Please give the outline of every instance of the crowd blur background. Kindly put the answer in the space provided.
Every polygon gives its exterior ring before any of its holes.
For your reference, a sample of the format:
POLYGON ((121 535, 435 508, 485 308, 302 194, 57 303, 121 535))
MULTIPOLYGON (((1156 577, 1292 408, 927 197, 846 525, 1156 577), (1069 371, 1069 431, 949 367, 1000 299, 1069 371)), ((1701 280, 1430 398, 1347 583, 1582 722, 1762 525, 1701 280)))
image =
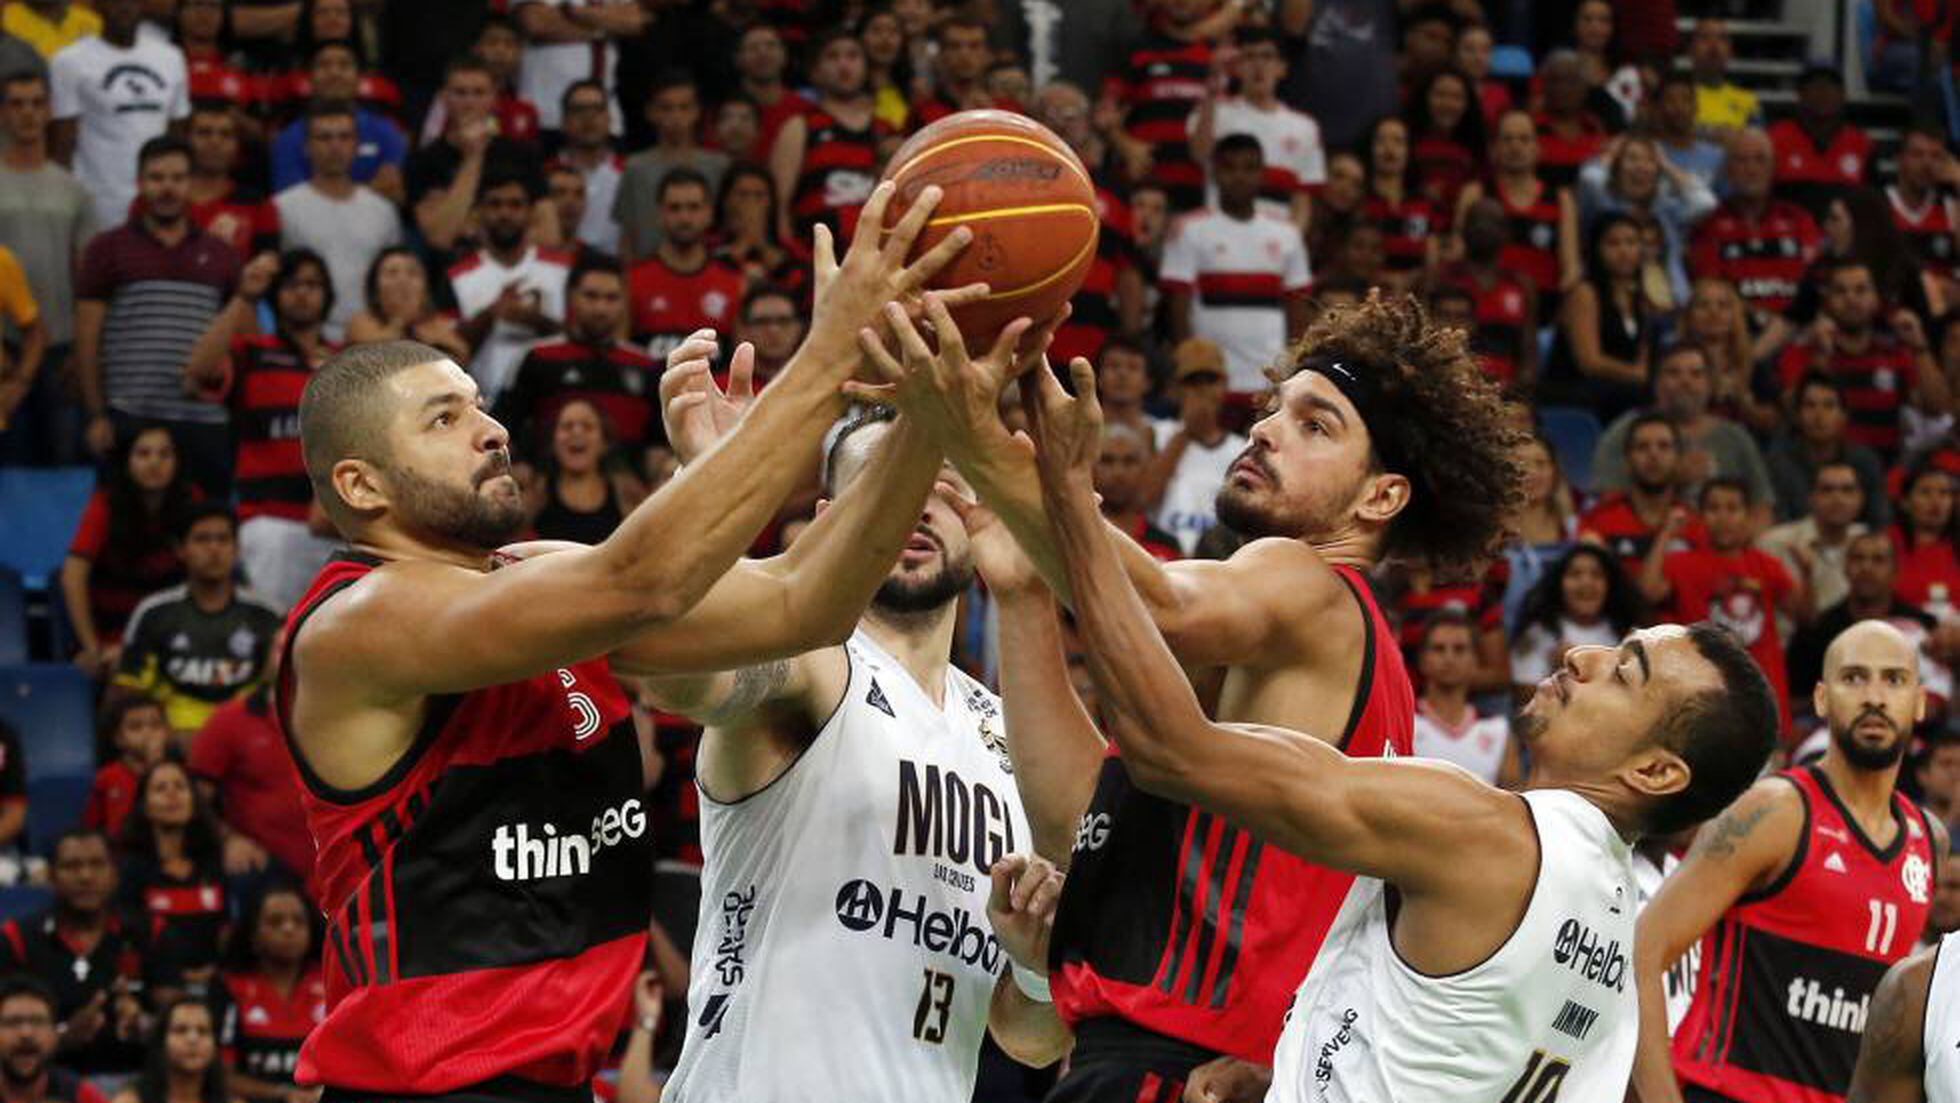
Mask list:
MULTIPOLYGON (((497 0, 7 0, 0 10, 0 909, 0 1069, 9 1099, 311 1100, 290 1082, 298 1043, 324 1010, 310 852, 291 765, 267 704, 284 613, 337 543, 299 464, 296 406, 308 372, 345 344, 413 337, 464 364, 510 435, 537 536, 595 542, 674 472, 656 396, 666 352, 699 326, 755 346, 761 386, 790 358, 807 322, 812 227, 849 232, 883 162, 909 132, 957 110, 990 107, 1034 116, 1073 147, 1096 181, 1102 242, 1053 354, 1093 359, 1108 420, 1097 480, 1108 518, 1162 558, 1229 555, 1239 537, 1215 522, 1211 498, 1260 417, 1266 367, 1319 311, 1380 291, 1418 296, 1468 344, 1532 422, 1528 496, 1505 552, 1466 574, 1395 562, 1375 577, 1419 682, 1418 750, 1514 785, 1526 769, 1507 715, 1566 652, 1654 622, 1716 619, 1741 635, 1785 699, 1784 762, 1821 747, 1811 704, 1825 642, 1854 620, 1884 617, 1915 639, 1933 702, 1903 783, 1938 816, 1960 816, 1960 738, 1947 711, 1960 641, 1955 390, 1960 387, 1960 169, 1949 6, 1927 0, 497 0)), ((658 738, 659 930, 607 1091, 649 1102, 676 1040, 638 1025, 684 993, 700 860, 688 725, 641 709, 658 738)), ((983 679, 994 667, 989 602, 978 586, 964 601, 957 661, 983 679)), ((793 497, 754 551, 786 547, 814 510, 816 486, 793 497)), ((1020 1099, 1041 1082, 987 1058, 982 1097, 1020 1099)), ((1929 938, 1960 925, 1960 878, 1944 875, 1929 938)))

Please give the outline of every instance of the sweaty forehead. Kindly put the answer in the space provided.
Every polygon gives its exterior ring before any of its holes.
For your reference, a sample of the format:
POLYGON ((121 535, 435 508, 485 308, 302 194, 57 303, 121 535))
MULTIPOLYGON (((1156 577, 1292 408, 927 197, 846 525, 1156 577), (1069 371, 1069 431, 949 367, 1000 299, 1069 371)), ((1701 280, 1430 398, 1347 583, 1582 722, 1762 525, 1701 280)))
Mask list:
POLYGON ((1672 695, 1683 695, 1721 687, 1720 675, 1694 644, 1685 625, 1659 625, 1634 632, 1628 636, 1623 649, 1631 653, 1636 643, 1645 653, 1650 674, 1650 685, 1663 688, 1672 695))

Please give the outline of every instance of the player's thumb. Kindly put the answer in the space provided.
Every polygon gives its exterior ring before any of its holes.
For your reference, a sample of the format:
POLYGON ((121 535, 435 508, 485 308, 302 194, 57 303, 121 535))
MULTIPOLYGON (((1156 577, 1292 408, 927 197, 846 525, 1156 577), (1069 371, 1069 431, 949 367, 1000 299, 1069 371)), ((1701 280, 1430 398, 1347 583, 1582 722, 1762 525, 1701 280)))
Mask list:
POLYGON ((988 906, 989 912, 1011 913, 1013 886, 1028 862, 1024 855, 1008 855, 996 861, 990 870, 991 888, 988 906))

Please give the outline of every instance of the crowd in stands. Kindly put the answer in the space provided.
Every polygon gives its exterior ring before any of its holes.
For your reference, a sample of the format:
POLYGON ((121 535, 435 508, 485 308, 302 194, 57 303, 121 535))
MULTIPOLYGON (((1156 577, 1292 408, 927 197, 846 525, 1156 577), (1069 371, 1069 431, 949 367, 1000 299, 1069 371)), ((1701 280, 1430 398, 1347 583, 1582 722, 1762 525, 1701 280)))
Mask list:
MULTIPOLYGON (((0 726, 0 883, 46 883, 53 902, 0 925, 0 1051, 10 1098, 174 1100, 310 1100, 291 1080, 299 1040, 322 1013, 318 908, 305 896, 313 854, 270 700, 285 613, 338 543, 302 466, 296 408, 310 371, 345 345, 412 337, 465 365, 509 435, 538 538, 595 542, 674 473, 657 396, 666 353, 701 326, 755 347, 754 387, 786 363, 807 322, 812 227, 848 234, 889 153, 919 126, 971 107, 1025 112, 1055 130, 1092 172, 1102 223, 1098 254, 1053 352, 1095 361, 1107 422, 1097 481, 1108 517, 1161 559, 1225 556, 1242 540, 1215 519, 1211 499, 1261 416, 1265 369, 1317 313, 1380 291, 1415 295, 1453 326, 1534 423, 1527 496, 1506 552, 1466 576, 1399 562, 1376 577, 1419 682, 1418 750, 1513 785, 1527 767, 1505 717, 1569 651, 1659 621, 1717 620, 1742 637, 1784 698, 1785 760, 1816 752, 1813 699, 1824 643, 1854 620, 1883 617, 1918 641, 1933 702, 1911 784, 1937 814, 1960 817, 1960 742, 1949 707, 1960 643, 1955 491, 1960 475, 1960 170, 1945 118, 1922 109, 1888 151, 1850 119, 1841 58, 1805 66, 1777 119, 1737 80, 1723 6, 1682 0, 1563 0, 1545 4, 1348 0, 5 0, 0 23, 0 467, 94 466, 98 478, 46 593, 58 654, 99 686, 95 777, 79 819, 56 838, 27 838, 22 739, 0 726)), ((1870 82, 1927 105, 1951 28, 1918 25, 1915 4, 1878 0, 1870 82)), ((621 1098, 656 1099, 658 999, 685 993, 685 954, 663 938, 622 1044, 621 1098)), ((689 726, 643 709, 665 759, 655 814, 664 859, 698 862, 689 726)), ((982 677, 995 666, 988 602, 969 594, 957 658, 982 677)), ((817 487, 795 497, 755 551, 785 546, 812 515, 817 487)), ((1015 1099, 1022 1086, 988 1077, 981 1092, 1015 1099)))

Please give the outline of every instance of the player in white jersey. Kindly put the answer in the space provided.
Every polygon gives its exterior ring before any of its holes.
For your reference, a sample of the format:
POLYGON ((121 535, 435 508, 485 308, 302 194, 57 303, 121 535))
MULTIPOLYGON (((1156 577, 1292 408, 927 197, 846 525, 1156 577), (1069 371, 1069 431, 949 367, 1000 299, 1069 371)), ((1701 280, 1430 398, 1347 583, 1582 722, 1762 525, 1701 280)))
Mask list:
POLYGON ((1514 789, 1520 780, 1521 763, 1505 716, 1480 714, 1469 694, 1471 678, 1476 669, 1475 626, 1462 611, 1445 608, 1423 625, 1415 659, 1423 690, 1416 703, 1413 750, 1417 757, 1452 762, 1485 782, 1514 789))
MULTIPOLYGON (((707 726, 696 759, 705 864, 685 1042, 665 1097, 674 1103, 772 1103, 811 1099, 965 1101, 971 1097, 981 1043, 990 1025, 1007 1053, 1037 1066, 1060 1058, 1068 1038, 1045 998, 1046 927, 1061 880, 1044 861, 1015 857, 1033 844, 1008 761, 998 698, 950 664, 957 600, 973 579, 972 557, 960 517, 939 497, 924 493, 935 477, 959 482, 911 422, 867 414, 842 425, 829 449, 824 476, 826 494, 897 462, 917 480, 905 494, 889 494, 887 511, 917 526, 848 641, 729 673, 649 682, 656 701, 707 726)), ((665 380, 670 439, 684 459, 709 447, 716 430, 692 431, 676 413, 677 384, 665 380)), ((1009 357, 1027 325, 1010 325, 990 356, 1009 357)), ((949 317, 931 307, 943 350, 959 340, 949 317)), ((680 362, 704 356, 713 343, 689 341, 673 354, 680 362)), ((712 392, 694 412, 725 402, 712 392)))
MULTIPOLYGON (((1266 725, 1220 724, 1208 719, 1119 561, 1098 512, 1092 485, 1101 421, 1090 365, 1077 360, 1072 399, 1048 372, 1035 372, 1029 411, 1048 514, 1057 528, 1091 672, 1125 766, 1141 789, 1202 806, 1310 861, 1360 875, 1288 1014, 1276 1058, 1271 1101, 1604 1100, 1622 1096, 1639 1032, 1631 970, 1635 895, 1630 848, 1641 833, 1675 831, 1719 811, 1754 779, 1775 742, 1777 707, 1764 676, 1730 634, 1710 625, 1642 629, 1616 648, 1576 648, 1524 709, 1519 723, 1533 766, 1524 795, 1498 790, 1445 763, 1348 758, 1306 733, 1266 725)), ((1320 404, 1304 411, 1322 430, 1293 442, 1265 435, 1263 446, 1335 450, 1354 440, 1320 404)), ((1341 364, 1326 377, 1363 412, 1382 409, 1366 364, 1341 364)), ((1330 492, 1392 499, 1408 488, 1380 477, 1330 492)))
POLYGON ((1897 962, 1890 968, 1875 991, 1846 1103, 1960 1103, 1960 932, 1947 933, 1940 942, 1897 962))

